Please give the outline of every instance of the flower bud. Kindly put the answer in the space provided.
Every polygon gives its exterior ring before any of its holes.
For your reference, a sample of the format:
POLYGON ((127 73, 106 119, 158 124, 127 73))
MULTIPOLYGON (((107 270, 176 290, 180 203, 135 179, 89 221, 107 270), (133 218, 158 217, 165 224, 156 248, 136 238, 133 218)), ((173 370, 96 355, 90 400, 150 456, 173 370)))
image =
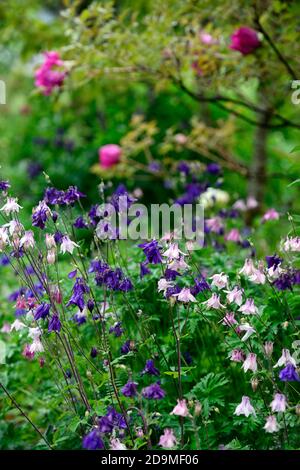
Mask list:
POLYGON ((198 400, 195 402, 195 406, 194 413, 195 411, 195 416, 199 416, 201 414, 202 410, 202 405, 198 400))
POLYGON ((267 357, 271 357, 273 352, 273 342, 269 341, 268 341, 266 342, 265 342, 264 346, 264 350, 267 357))
POLYGON ((48 234, 46 234, 46 246, 48 250, 52 250, 51 249, 56 247, 56 243, 55 240, 54 235, 48 234))
POLYGON ((48 264, 54 264, 56 259, 56 250, 52 249, 53 250, 48 251, 47 256, 47 260, 48 264))
POLYGON ((253 391, 255 392, 257 389, 259 382, 257 378, 255 377, 251 379, 251 386, 253 391))

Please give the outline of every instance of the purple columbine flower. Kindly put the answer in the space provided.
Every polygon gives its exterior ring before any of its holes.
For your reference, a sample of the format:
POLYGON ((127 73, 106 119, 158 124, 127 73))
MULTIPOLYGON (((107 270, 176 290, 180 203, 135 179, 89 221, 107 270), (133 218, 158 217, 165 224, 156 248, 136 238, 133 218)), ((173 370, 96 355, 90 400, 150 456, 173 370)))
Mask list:
POLYGON ((34 319, 37 320, 42 319, 40 318, 45 318, 49 315, 50 309, 50 304, 44 303, 43 303, 37 307, 34 313, 34 319))
POLYGON ((121 322, 118 322, 109 328, 109 333, 112 333, 116 336, 114 337, 119 337, 123 334, 124 330, 122 327, 122 326, 121 322))
POLYGON ((68 278, 70 279, 74 279, 72 278, 76 277, 77 273, 77 269, 76 269, 72 271, 68 274, 68 278))
POLYGON ((273 284, 277 289, 282 291, 285 290, 289 289, 292 290, 293 282, 293 277, 290 273, 286 272, 281 274, 280 274, 278 278, 273 282, 273 284))
POLYGON ((90 354, 91 358, 93 358, 93 359, 97 357, 98 353, 98 351, 96 347, 92 347, 90 354))
POLYGON ((272 256, 267 256, 265 257, 267 264, 267 265, 269 269, 273 267, 276 269, 278 266, 282 261, 282 259, 278 256, 276 254, 272 256))
POLYGON ((150 269, 147 266, 147 262, 143 262, 141 263, 140 264, 140 278, 142 278, 146 275, 151 273, 150 269))
POLYGON ((104 449, 104 443, 101 437, 100 431, 97 427, 88 434, 83 438, 83 448, 89 450, 93 450, 104 449))
POLYGON ((119 284, 118 289, 119 290, 122 292, 127 292, 133 289, 133 285, 130 279, 128 278, 124 278, 126 279, 121 280, 119 284))
POLYGON ((160 386, 160 383, 158 382, 156 383, 154 383, 147 387, 146 387, 142 390, 142 394, 144 398, 149 399, 159 400, 164 398, 166 393, 165 392, 160 386))
POLYGON ((206 167, 206 172, 211 174, 214 175, 218 175, 220 173, 221 169, 220 165, 219 165, 216 163, 209 163, 206 167))
POLYGON ((7 181, 2 180, 1 182, 0 180, 0 191, 5 192, 11 187, 10 183, 7 181))
POLYGON ((44 229, 49 216, 51 212, 45 201, 41 201, 38 205, 34 210, 32 216, 32 225, 38 227, 42 229, 44 229))
POLYGON ((55 239, 56 244, 60 244, 62 241, 64 236, 63 235, 60 231, 56 231, 58 232, 55 232, 54 237, 54 241, 55 239))
POLYGON ((98 423, 99 429, 101 433, 111 433, 113 430, 114 426, 112 421, 106 416, 102 416, 99 420, 98 423))
POLYGON ((157 376, 161 375, 160 374, 159 370, 154 366, 154 361, 151 359, 150 359, 146 361, 146 364, 144 368, 141 373, 141 375, 147 374, 157 376))
POLYGON ((155 240, 138 245, 139 247, 143 249, 143 251, 147 258, 148 263, 153 264, 158 264, 162 262, 162 258, 160 253, 160 249, 157 240, 153 239, 155 240))
POLYGON ((131 342, 132 341, 128 340, 121 346, 120 350, 123 355, 124 355, 128 354, 131 350, 131 342))
POLYGON ((87 303, 87 307, 90 312, 92 313, 94 309, 95 305, 94 301, 91 299, 89 299, 87 303))
POLYGON ((76 186, 70 186, 64 194, 63 200, 65 204, 70 205, 72 205, 80 199, 80 198, 85 197, 87 197, 82 193, 80 192, 76 186))
POLYGON ((100 219, 99 215, 98 214, 98 210, 99 206, 97 205, 93 205, 90 210, 88 214, 90 221, 90 222, 92 226, 96 226, 98 223, 100 219))
POLYGON ((182 275, 175 270, 168 268, 166 268, 164 276, 167 281, 177 280, 176 279, 177 276, 181 276, 182 275))
POLYGON ((54 205, 60 205, 64 204, 63 197, 64 199, 64 192, 53 187, 50 187, 46 189, 44 195, 44 200, 47 204, 54 205))
POLYGON ((190 172, 190 168, 187 162, 183 161, 182 161, 178 163, 177 168, 178 171, 186 175, 188 175, 190 172))
POLYGON ((297 372, 295 367, 290 363, 288 363, 285 368, 280 371, 279 375, 279 379, 282 381, 291 382, 291 381, 295 381, 300 382, 300 378, 297 372))
POLYGON ((135 382, 129 381, 121 388, 121 393, 126 397, 131 398, 135 397, 137 394, 137 385, 139 385, 135 382))
POLYGON ((50 332, 54 331, 55 332, 60 332, 61 328, 61 323, 57 314, 54 314, 51 318, 48 325, 48 331, 50 332))
POLYGON ((89 287, 87 286, 82 278, 76 278, 76 280, 72 290, 73 293, 68 303, 67 302, 67 306, 72 305, 76 305, 81 311, 83 310, 85 305, 84 296, 85 293, 89 293, 89 287))
POLYGON ((206 280, 203 276, 201 276, 194 279, 194 285, 190 290, 192 295, 197 295, 197 294, 206 290, 210 290, 210 287, 206 280))
POLYGON ((88 228, 88 224, 85 221, 83 217, 84 216, 80 216, 78 217, 77 217, 73 225, 75 228, 80 229, 84 229, 88 228))

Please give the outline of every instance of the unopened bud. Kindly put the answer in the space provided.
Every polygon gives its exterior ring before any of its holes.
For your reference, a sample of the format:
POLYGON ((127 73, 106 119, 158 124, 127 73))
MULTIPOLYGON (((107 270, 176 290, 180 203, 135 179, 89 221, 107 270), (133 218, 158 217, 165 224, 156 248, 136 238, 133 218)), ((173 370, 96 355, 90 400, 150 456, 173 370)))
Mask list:
POLYGON ((47 256, 47 260, 48 264, 54 264, 56 259, 56 252, 53 248, 52 250, 48 251, 47 256))
POLYGON ((197 416, 199 416, 201 414, 202 410, 202 404, 198 401, 196 401, 195 405, 195 409, 194 409, 196 417, 197 416))
POLYGON ((255 392, 257 389, 259 382, 257 378, 252 378, 251 381, 251 386, 253 391, 255 392))
POLYGON ((267 357, 271 357, 273 352, 273 342, 269 341, 268 341, 266 342, 265 342, 264 346, 264 350, 267 357))

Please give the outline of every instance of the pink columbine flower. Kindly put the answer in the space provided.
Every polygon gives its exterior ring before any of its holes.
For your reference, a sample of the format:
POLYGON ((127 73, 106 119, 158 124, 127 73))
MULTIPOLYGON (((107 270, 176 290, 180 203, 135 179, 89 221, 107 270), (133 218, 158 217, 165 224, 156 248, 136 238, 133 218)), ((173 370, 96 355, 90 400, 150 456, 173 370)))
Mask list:
POLYGON ((12 213, 18 213, 21 208, 22 208, 18 203, 18 199, 16 198, 9 197, 8 196, 7 201, 4 205, 0 210, 4 212, 6 216, 10 215, 12 213))
POLYGON ((167 428, 164 430, 164 434, 161 435, 159 440, 159 444, 158 445, 164 448, 171 448, 175 446, 176 446, 177 442, 178 442, 176 437, 174 434, 173 430, 169 428, 167 428))
POLYGON ((264 223, 271 220, 278 220, 279 218, 279 213, 273 208, 271 208, 264 214, 262 218, 262 222, 264 223))
POLYGON ((175 259, 168 264, 168 268, 177 271, 184 270, 189 268, 189 266, 185 261, 183 257, 181 257, 177 260, 175 260, 175 259))
POLYGON ((38 339, 34 339, 33 343, 30 345, 29 350, 30 353, 40 353, 44 351, 44 348, 40 340, 38 339))
POLYGON ((246 202, 241 199, 240 199, 238 200, 233 204, 232 208, 236 210, 238 210, 243 212, 247 210, 246 202))
POLYGON ((186 254, 179 250, 178 244, 176 243, 171 243, 169 247, 162 255, 166 257, 171 260, 174 259, 179 259, 180 257, 180 255, 182 255, 186 256, 186 254))
POLYGON ((286 366, 287 364, 291 364, 295 367, 296 367, 296 363, 295 359, 291 356, 290 351, 287 349, 282 349, 282 355, 274 366, 274 368, 279 367, 286 366))
POLYGON ((113 450, 127 450, 126 446, 117 438, 112 438, 110 441, 110 449, 113 450))
POLYGON ((121 156, 122 151, 120 146, 115 144, 108 144, 99 148, 98 155, 99 153, 99 159, 100 165, 104 168, 109 168, 119 163, 121 156))
POLYGON ((241 341, 246 341, 254 332, 255 334, 255 329, 248 323, 244 323, 239 326, 240 331, 245 331, 245 333, 244 335, 241 339, 241 341))
POLYGON ((218 274, 215 274, 209 278, 212 279, 212 286, 216 286, 218 289, 222 289, 226 287, 227 287, 228 281, 228 277, 226 274, 222 273, 218 274))
POLYGON ((243 289, 240 289, 237 285, 233 290, 229 291, 225 291, 227 294, 227 301, 230 303, 234 303, 240 307, 243 302, 243 297, 242 299, 243 293, 243 289))
POLYGON ((264 347, 264 351, 267 357, 271 357, 273 352, 273 342, 269 341, 267 341, 266 343, 265 341, 264 347))
POLYGON ((244 354, 242 350, 240 349, 235 349, 231 351, 231 353, 230 360, 234 362, 243 362, 244 360, 244 354))
POLYGON ((0 250, 3 250, 8 243, 9 241, 9 239, 6 228, 2 227, 0 227, 0 250))
POLYGON ((252 413, 255 417, 256 414, 254 409, 250 402, 250 400, 248 396, 243 396, 242 399, 241 403, 236 407, 234 414, 238 416, 240 415, 244 415, 247 417, 251 415, 252 413))
POLYGON ((220 300, 220 296, 215 293, 212 294, 212 295, 207 301, 203 302, 203 305, 207 305, 208 308, 218 309, 225 308, 225 306, 221 304, 220 300))
POLYGON ((35 353, 30 351, 30 346, 29 344, 25 344, 24 348, 23 349, 22 356, 28 359, 28 360, 32 360, 34 358, 35 354, 35 353))
POLYGON ((234 50, 239 51, 242 55, 247 55, 255 51, 261 44, 257 32, 251 28, 247 27, 240 27, 235 31, 231 37, 231 43, 229 47, 234 50))
POLYGON ((245 304, 241 306, 238 310, 239 311, 244 314, 247 315, 256 315, 258 314, 258 310, 254 303, 254 300, 250 298, 246 300, 245 304))
POLYGON ((35 86, 42 88, 44 94, 49 95, 52 93, 53 89, 62 86, 62 85, 67 74, 66 70, 64 70, 65 64, 61 59, 59 53, 55 51, 52 51, 44 53, 45 60, 43 64, 35 71, 35 86))
POLYGON ((266 422, 264 426, 264 428, 267 433, 271 433, 278 432, 279 428, 276 418, 274 415, 270 415, 269 417, 268 415, 266 422))
POLYGON ((296 237, 292 238, 287 237, 283 245, 283 249, 286 251, 299 252, 300 250, 300 237, 296 237))
POLYGON ((231 326, 238 323, 235 318, 235 316, 234 312, 227 312, 223 319, 222 324, 227 326, 231 326))
POLYGON ((239 274, 243 274, 246 276, 250 276, 255 273, 256 268, 255 267, 252 260, 250 259, 246 259, 244 263, 244 264, 243 268, 239 271, 239 274))
POLYGON ((241 236, 239 230, 234 228, 235 229, 231 229, 228 234, 225 235, 225 240, 230 241, 237 243, 239 243, 241 240, 241 236))
POLYGON ((190 414, 187 407, 187 403, 185 399, 179 400, 181 399, 177 399, 177 404, 174 408, 170 414, 172 415, 176 415, 182 417, 186 417, 190 416, 190 414))
POLYGON ((211 232, 218 233, 223 229, 223 225, 222 221, 220 217, 213 217, 215 218, 210 218, 205 220, 205 224, 206 226, 211 232))
POLYGON ((65 235, 62 240, 60 250, 61 253, 64 254, 67 252, 71 254, 73 253, 75 247, 79 247, 79 245, 72 241, 69 237, 65 235))
POLYGON ((18 319, 17 319, 11 324, 10 331, 16 330, 14 331, 19 331, 27 327, 26 326, 26 325, 18 319))
POLYGON ((258 269, 255 269, 252 275, 249 276, 249 280, 254 283, 257 284, 265 284, 266 280, 266 277, 264 273, 262 268, 258 269))
POLYGON ((24 235, 20 240, 20 247, 24 247, 25 250, 32 248, 34 248, 35 244, 34 235, 32 231, 30 230, 28 231, 26 231, 24 235))
POLYGON ((286 410, 287 403, 285 395, 279 393, 275 393, 273 401, 270 404, 271 410, 272 408, 272 412, 285 412, 286 410))
POLYGON ((179 293, 172 295, 175 297, 177 297, 177 300, 185 303, 192 302, 196 302, 196 300, 194 296, 191 293, 189 288, 184 287, 179 293))
POLYGON ((242 367, 244 370, 244 372, 248 372, 246 371, 251 370, 256 373, 257 369, 257 358, 256 354, 252 353, 249 353, 247 357, 242 366, 242 367))
POLYGON ((2 327, 0 331, 2 332, 0 333, 10 333, 11 329, 11 325, 7 322, 5 322, 2 327))

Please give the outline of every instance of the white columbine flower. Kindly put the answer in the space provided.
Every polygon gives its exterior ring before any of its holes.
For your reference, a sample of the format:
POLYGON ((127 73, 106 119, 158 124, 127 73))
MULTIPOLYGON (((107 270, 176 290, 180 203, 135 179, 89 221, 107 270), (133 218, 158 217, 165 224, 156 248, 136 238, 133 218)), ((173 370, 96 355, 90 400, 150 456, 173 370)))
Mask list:
POLYGON ((8 235, 6 229, 4 227, 0 227, 0 250, 3 250, 8 243, 9 239, 8 240, 8 235))
POLYGON ((63 255, 64 254, 67 252, 71 254, 73 253, 75 247, 79 247, 79 245, 72 241, 68 236, 64 236, 61 243, 60 251, 63 255))
POLYGON ((18 199, 16 198, 14 198, 8 197, 6 203, 0 210, 4 212, 7 216, 11 214, 12 213, 18 213, 19 211, 22 207, 17 203, 18 199))
POLYGON ((20 247, 24 247, 25 249, 34 248, 35 243, 34 236, 33 232, 30 230, 31 231, 26 231, 22 238, 20 240, 20 247))
POLYGON ((21 234, 24 230, 24 229, 23 225, 19 222, 13 219, 8 223, 6 224, 2 227, 7 227, 8 229, 9 234, 11 235, 16 234, 14 233, 21 234))
POLYGON ((29 328, 28 336, 32 339, 35 340, 39 339, 42 333, 39 327, 35 327, 33 328, 29 328))
POLYGON ((192 302, 196 302, 196 300, 194 296, 191 293, 189 288, 184 287, 179 293, 175 294, 174 293, 174 297, 177 297, 177 300, 185 303, 192 302))
POLYGON ((249 353, 247 357, 242 366, 242 367, 244 370, 244 372, 248 372, 246 371, 251 370, 256 373, 257 369, 257 358, 256 354, 252 353, 249 353))
POLYGON ((264 428, 266 432, 271 433, 278 432, 279 428, 276 418, 274 415, 271 415, 267 417, 266 424, 265 422, 264 428))
POLYGON ((179 259, 180 257, 180 255, 182 255, 186 256, 186 254, 182 252, 179 248, 177 243, 171 243, 169 247, 162 255, 168 258, 169 259, 179 259))
POLYGON ((26 325, 22 322, 19 320, 17 319, 11 324, 10 331, 16 330, 14 331, 19 331, 23 329, 24 328, 26 328, 26 325))
POLYGON ((279 393, 275 393, 273 401, 270 404, 270 406, 272 410, 272 412, 285 412, 286 410, 286 406, 287 404, 285 395, 279 393))
POLYGON ((222 272, 223 273, 217 274, 215 274, 209 278, 212 279, 212 286, 216 286, 218 289, 222 289, 226 287, 227 287, 228 281, 228 276, 222 272))
POLYGON ((158 292, 163 292, 165 293, 168 288, 174 286, 174 283, 172 281, 168 281, 164 278, 163 278, 158 281, 158 292))
POLYGON ((233 290, 229 291, 225 291, 227 294, 227 301, 230 303, 234 303, 238 305, 240 307, 243 302, 243 297, 242 299, 243 293, 243 289, 240 289, 237 285, 233 290))
POLYGON ((266 280, 266 277, 262 269, 255 269, 253 274, 249 276, 249 280, 254 283, 257 284, 265 284, 266 280))
POLYGON ((40 353, 44 351, 44 348, 40 340, 38 339, 34 339, 33 343, 30 345, 29 350, 30 353, 40 353))
POLYGON ((239 326, 240 331, 245 331, 245 335, 241 338, 241 341, 246 341, 254 332, 255 334, 255 329, 248 323, 244 323, 239 326))
POLYGON ((243 396, 242 399, 241 403, 236 407, 234 414, 238 416, 240 415, 244 415, 247 417, 251 415, 252 413, 255 417, 256 414, 254 409, 250 402, 250 400, 248 396, 243 396))
POLYGON ((290 355, 290 351, 287 349, 282 349, 282 354, 278 361, 274 366, 274 368, 284 366, 288 364, 289 363, 296 367, 296 362, 294 358, 290 355))
POLYGON ((117 438, 112 438, 110 442, 110 449, 113 450, 127 450, 126 446, 117 438))
POLYGON ((243 267, 239 272, 239 274, 243 274, 246 276, 250 276, 254 274, 256 269, 254 265, 252 260, 250 259, 246 259, 243 267))

